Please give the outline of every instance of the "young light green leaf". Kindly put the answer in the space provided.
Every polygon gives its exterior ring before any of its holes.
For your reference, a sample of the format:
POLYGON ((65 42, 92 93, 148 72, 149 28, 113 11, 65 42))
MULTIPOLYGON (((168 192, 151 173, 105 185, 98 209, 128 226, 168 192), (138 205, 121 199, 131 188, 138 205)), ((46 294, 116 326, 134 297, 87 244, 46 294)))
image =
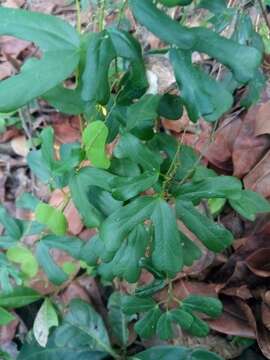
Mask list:
POLYGON ((6 255, 9 261, 17 263, 21 265, 21 268, 22 272, 30 278, 32 278, 37 274, 38 270, 38 265, 37 261, 31 251, 26 247, 20 244, 20 245, 15 246, 8 249, 6 255))
POLYGON ((37 207, 35 211, 35 216, 37 221, 42 224, 47 226, 54 234, 59 235, 63 235, 66 233, 68 226, 67 220, 64 214, 59 210, 49 205, 44 203, 40 203, 37 207))
POLYGON ((176 205, 176 209, 177 215, 184 223, 203 243, 207 248, 215 252, 221 252, 233 243, 233 235, 226 229, 221 225, 215 223, 207 217, 201 214, 191 203, 183 201, 181 199, 177 199, 176 205))
POLYGON ((256 217, 257 214, 262 213, 270 212, 270 203, 261 195, 257 193, 250 190, 245 190, 241 192, 241 197, 238 199, 230 199, 229 202, 233 209, 239 213, 240 215, 249 220, 254 221, 256 217))
POLYGON ((156 203, 155 208, 151 216, 153 222, 154 228, 154 243, 152 255, 152 260, 154 267, 158 270, 168 274, 168 276, 173 277, 178 272, 182 269, 183 263, 183 256, 181 243, 177 227, 176 219, 175 215, 170 207, 166 201, 162 199, 158 199, 156 203))
POLYGON ((46 347, 48 341, 49 333, 49 332, 52 327, 58 326, 58 317, 55 309, 53 305, 50 300, 46 298, 43 303, 38 312, 35 319, 33 327, 33 331, 35 338, 40 346, 45 347, 46 347))
POLYGON ((16 287, 11 291, 7 293, 2 292, 0 295, 0 306, 12 309, 13 308, 19 308, 32 303, 40 299, 41 295, 34 290, 29 288, 21 287, 16 287))
POLYGON ((106 140, 108 136, 108 129, 105 124, 101 121, 95 121, 91 123, 84 129, 82 139, 85 149, 88 160, 90 160, 92 165, 99 168, 107 169, 110 165, 110 161, 107 156, 105 147, 106 143, 106 140))
POLYGON ((15 319, 16 319, 15 316, 6 310, 4 308, 0 307, 0 326, 4 326, 9 324, 9 323, 15 319))

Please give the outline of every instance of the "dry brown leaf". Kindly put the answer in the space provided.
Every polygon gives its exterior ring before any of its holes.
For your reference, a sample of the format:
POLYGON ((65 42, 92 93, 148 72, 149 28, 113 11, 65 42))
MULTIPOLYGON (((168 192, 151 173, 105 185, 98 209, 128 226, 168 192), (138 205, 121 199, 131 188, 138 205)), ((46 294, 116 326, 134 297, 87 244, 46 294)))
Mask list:
POLYGON ((270 248, 259 248, 258 250, 254 252, 249 256, 248 257, 247 256, 246 263, 248 267, 252 272, 258 276, 263 277, 270 277, 270 248))
POLYGON ((270 134, 270 101, 267 102, 262 104, 261 105, 256 115, 255 134, 255 136, 257 136, 265 134, 270 134))

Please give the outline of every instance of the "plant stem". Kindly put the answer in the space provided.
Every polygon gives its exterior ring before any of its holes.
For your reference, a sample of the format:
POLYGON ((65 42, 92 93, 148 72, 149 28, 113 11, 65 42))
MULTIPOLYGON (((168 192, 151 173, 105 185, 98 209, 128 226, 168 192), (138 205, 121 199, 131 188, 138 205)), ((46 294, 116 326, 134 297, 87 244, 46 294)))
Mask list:
POLYGON ((106 5, 106 0, 100 0, 99 10, 99 14, 98 29, 100 32, 104 30, 105 11, 106 5))
POLYGON ((77 22, 77 29, 78 33, 81 33, 81 13, 80 0, 76 0, 76 6, 77 22))

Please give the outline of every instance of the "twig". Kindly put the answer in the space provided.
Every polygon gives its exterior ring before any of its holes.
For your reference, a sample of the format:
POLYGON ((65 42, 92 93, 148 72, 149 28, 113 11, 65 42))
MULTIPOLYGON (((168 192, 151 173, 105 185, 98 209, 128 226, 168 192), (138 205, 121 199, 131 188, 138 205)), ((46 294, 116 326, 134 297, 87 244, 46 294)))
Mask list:
POLYGON ((267 26, 270 31, 270 23, 268 18, 267 15, 266 11, 263 4, 262 0, 258 0, 259 5, 261 9, 262 13, 263 16, 267 26))

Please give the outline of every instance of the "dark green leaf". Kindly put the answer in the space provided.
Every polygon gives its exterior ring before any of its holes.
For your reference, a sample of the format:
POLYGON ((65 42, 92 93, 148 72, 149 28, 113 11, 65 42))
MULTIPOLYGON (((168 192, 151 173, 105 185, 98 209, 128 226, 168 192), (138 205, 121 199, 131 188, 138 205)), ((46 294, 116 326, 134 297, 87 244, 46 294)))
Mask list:
POLYGON ((134 296, 124 296, 122 301, 123 309, 123 310, 126 314, 131 315, 142 312, 146 312, 155 308, 156 307, 156 303, 152 298, 148 297, 143 298, 134 296))
POLYGON ((203 243, 206 247, 215 252, 221 252, 233 243, 233 237, 231 233, 221 225, 215 223, 207 217, 203 215, 190 203, 182 201, 178 198, 176 205, 176 209, 177 215, 184 223, 203 243))
POLYGON ((153 309, 149 311, 138 321, 136 323, 134 328, 136 332, 141 338, 146 339, 151 337, 155 335, 156 331, 157 324, 162 314, 161 311, 157 305, 156 308, 153 309))
POLYGON ((193 261, 199 260, 202 255, 202 251, 200 249, 195 243, 195 242, 189 239, 184 233, 180 232, 179 231, 181 242, 182 242, 183 252, 183 262, 185 266, 190 266, 195 262, 193 261))
POLYGON ((222 84, 213 79, 201 70, 201 69, 194 67, 191 61, 191 53, 173 49, 170 52, 170 57, 174 70, 176 79, 181 90, 181 94, 190 119, 195 122, 201 117, 203 117, 208 121, 215 121, 221 117, 232 106, 233 100, 232 96, 225 88, 222 84))
POLYGON ((161 97, 159 105, 158 110, 159 115, 166 118, 166 119, 175 120, 179 119, 182 116, 183 112, 183 104, 181 99, 179 96, 166 93, 168 94, 165 94, 161 97))
POLYGON ((0 326, 4 326, 8 324, 15 319, 16 319, 14 315, 13 315, 9 312, 3 308, 1 306, 0 309, 0 326))
POLYGON ((168 275, 173 277, 178 272, 182 269, 183 263, 183 259, 182 248, 178 232, 175 214, 173 212, 167 202, 162 199, 158 199, 154 210, 151 216, 154 226, 154 231, 155 235, 154 240, 154 244, 152 256, 152 260, 154 267, 163 272, 168 273, 168 275))
POLYGON ((6 233, 7 234, 12 238, 16 240, 19 240, 22 235, 22 226, 20 221, 15 219, 10 216, 4 207, 0 205, 0 223, 4 226, 6 233))
POLYGON ((172 325, 172 319, 170 313, 171 312, 166 311, 166 312, 162 314, 158 321, 156 331, 161 340, 168 340, 172 339, 174 335, 172 325))
POLYGON ((3 292, 0 295, 0 306, 3 307, 12 309, 13 308, 19 308, 25 306, 34 302, 40 299, 41 295, 34 290, 29 288, 23 287, 16 287, 11 291, 7 293, 3 292))
POLYGON ((166 286, 166 282, 163 280, 155 279, 157 280, 153 280, 151 283, 135 289, 135 296, 140 297, 145 297, 150 296, 161 290, 166 286))
POLYGON ((210 329, 207 323, 198 317, 194 315, 192 315, 193 319, 193 321, 188 331, 191 335, 198 337, 205 337, 209 334, 210 330, 210 329))
POLYGON ((270 212, 270 203, 261 195, 257 193, 250 190, 245 190, 241 192, 241 197, 238 199, 230 199, 229 203, 233 208, 236 211, 242 216, 249 220, 254 221, 256 217, 257 214, 262 213, 270 212))
POLYGON ((203 296, 195 295, 191 295, 182 301, 182 306, 184 310, 189 311, 194 311, 204 313, 213 318, 215 318, 219 317, 222 313, 223 308, 222 304, 220 300, 216 298, 203 296))
POLYGON ((188 330, 191 326, 194 320, 193 316, 188 312, 180 308, 178 308, 170 311, 170 315, 173 321, 174 321, 184 330, 188 330))

